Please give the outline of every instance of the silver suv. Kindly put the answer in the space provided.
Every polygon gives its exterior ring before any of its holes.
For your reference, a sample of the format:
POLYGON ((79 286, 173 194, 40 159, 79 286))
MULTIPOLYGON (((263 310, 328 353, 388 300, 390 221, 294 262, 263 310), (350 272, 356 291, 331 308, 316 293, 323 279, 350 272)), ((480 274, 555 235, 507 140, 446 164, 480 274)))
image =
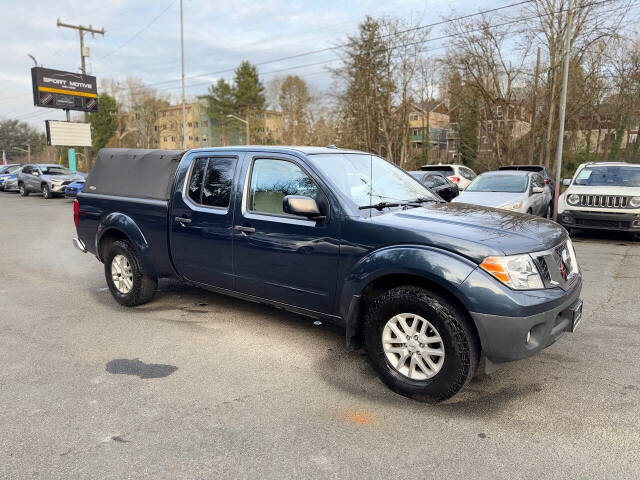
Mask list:
POLYGON ((66 186, 76 180, 85 178, 85 175, 73 171, 63 166, 54 164, 31 164, 23 167, 17 178, 19 191, 21 196, 27 196, 31 193, 41 193, 44 199, 48 199, 58 195, 63 196, 66 186))

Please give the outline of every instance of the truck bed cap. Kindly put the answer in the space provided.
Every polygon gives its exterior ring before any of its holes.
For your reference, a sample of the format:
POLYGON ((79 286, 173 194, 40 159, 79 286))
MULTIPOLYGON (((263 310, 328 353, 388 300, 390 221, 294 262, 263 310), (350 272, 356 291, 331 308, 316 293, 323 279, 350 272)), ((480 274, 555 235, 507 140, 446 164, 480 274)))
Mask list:
POLYGON ((185 151, 104 148, 99 151, 95 164, 87 178, 84 192, 88 193, 162 200, 168 200, 171 193, 171 187, 175 172, 185 151))

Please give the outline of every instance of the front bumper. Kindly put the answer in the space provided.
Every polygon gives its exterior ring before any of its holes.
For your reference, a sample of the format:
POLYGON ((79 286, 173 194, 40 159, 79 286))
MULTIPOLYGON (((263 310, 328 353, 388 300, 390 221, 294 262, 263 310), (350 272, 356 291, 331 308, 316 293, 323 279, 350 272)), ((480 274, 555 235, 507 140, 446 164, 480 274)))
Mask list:
POLYGON ((567 228, 607 230, 640 232, 640 214, 636 213, 619 213, 595 211, 573 210, 566 210, 558 215, 558 223, 567 228))
POLYGON ((580 301, 580 294, 582 286, 581 275, 559 303, 554 300, 552 308, 527 316, 517 317, 476 313, 471 313, 479 334, 484 355, 492 362, 497 363, 512 361, 528 357, 535 354, 554 343, 566 332, 572 330, 573 326, 572 310, 580 301))
POLYGON ((18 191, 18 184, 17 180, 5 180, 3 187, 4 191, 18 191))

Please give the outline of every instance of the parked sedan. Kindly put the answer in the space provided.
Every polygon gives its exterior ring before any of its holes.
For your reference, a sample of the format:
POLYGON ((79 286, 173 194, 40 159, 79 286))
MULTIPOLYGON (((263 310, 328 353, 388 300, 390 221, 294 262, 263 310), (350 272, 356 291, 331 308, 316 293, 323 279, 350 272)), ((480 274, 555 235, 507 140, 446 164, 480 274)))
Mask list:
POLYGON ((18 176, 18 185, 21 196, 26 196, 30 193, 35 192, 42 193, 43 198, 48 199, 58 195, 64 195, 66 186, 74 181, 85 178, 84 175, 73 171, 63 166, 54 164, 33 164, 24 166, 18 176))
POLYGON ((549 218, 552 211, 552 195, 549 186, 545 184, 543 179, 538 173, 526 171, 492 171, 479 175, 453 202, 457 202, 486 206, 536 215, 549 218))
POLYGON ((22 166, 18 164, 12 164, 0 166, 0 191, 4 190, 4 184, 6 179, 10 177, 13 173, 22 166))
POLYGON ((436 193, 441 197, 448 202, 459 195, 459 187, 443 175, 437 172, 426 171, 410 171, 409 173, 421 183, 432 191, 436 193))
POLYGON ((65 198, 75 198, 82 189, 85 183, 85 179, 83 179, 74 181, 68 185, 64 191, 65 198))
POLYGON ((23 166, 18 166, 12 173, 3 175, 4 176, 3 185, 2 189, 6 192, 16 192, 19 190, 18 185, 18 181, 17 177, 21 170, 23 166))

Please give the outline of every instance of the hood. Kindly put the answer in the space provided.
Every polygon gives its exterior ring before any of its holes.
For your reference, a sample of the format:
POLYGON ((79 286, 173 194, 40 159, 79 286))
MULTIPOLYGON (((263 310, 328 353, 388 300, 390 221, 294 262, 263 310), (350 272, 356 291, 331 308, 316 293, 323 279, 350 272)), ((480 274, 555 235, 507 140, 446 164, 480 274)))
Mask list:
POLYGON ((631 196, 640 196, 640 187, 618 186, 595 186, 575 185, 571 185, 567 191, 567 195, 574 194, 606 195, 631 196))
POLYGON ((527 194, 526 192, 508 193, 510 192, 476 192, 462 191, 460 195, 453 200, 453 202, 462 203, 492 207, 500 207, 506 204, 513 203, 524 200, 527 194))
POLYGON ((565 229, 552 221, 520 213, 473 205, 446 203, 432 203, 422 207, 403 210, 397 209, 374 217, 370 220, 375 223, 405 230, 404 238, 398 239, 400 242, 425 244, 456 252, 479 263, 488 256, 497 255, 509 255, 546 250, 556 246, 568 237, 565 229))
POLYGON ((82 180, 82 181, 86 180, 82 176, 78 174, 58 175, 46 175, 46 174, 42 176, 46 179, 58 181, 77 181, 82 180))

